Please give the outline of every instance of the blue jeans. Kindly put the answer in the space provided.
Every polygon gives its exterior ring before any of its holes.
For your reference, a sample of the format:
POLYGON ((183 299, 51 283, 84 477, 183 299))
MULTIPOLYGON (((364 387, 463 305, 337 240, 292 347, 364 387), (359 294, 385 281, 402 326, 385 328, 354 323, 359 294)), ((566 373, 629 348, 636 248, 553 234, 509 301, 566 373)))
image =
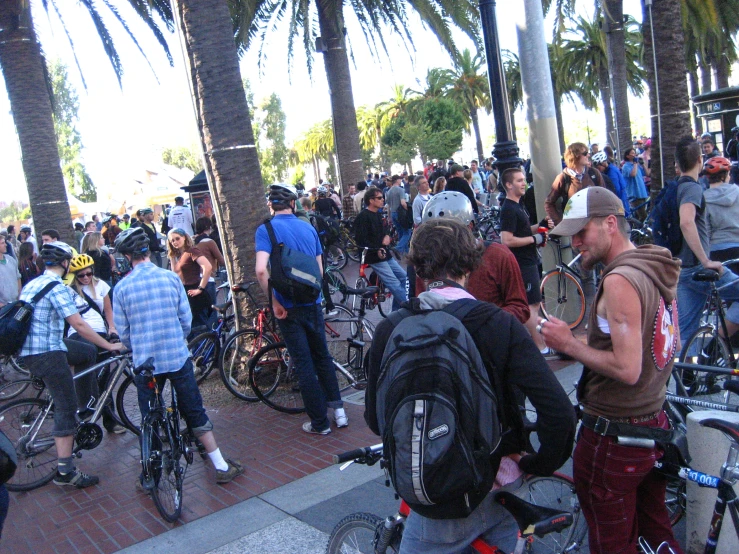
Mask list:
MULTIPOLYGON (((175 372, 163 373, 155 375, 160 388, 164 386, 164 382, 168 379, 177 396, 178 406, 180 413, 196 436, 200 436, 205 433, 212 430, 213 426, 208 417, 203 407, 202 398, 194 374, 191 359, 188 358, 182 368, 175 372)), ((153 389, 149 388, 148 383, 149 379, 140 374, 134 378, 137 389, 139 406, 143 420, 148 414, 150 410, 149 405, 154 401, 155 395, 153 389)))
POLYGON ((391 213, 392 217, 393 225, 397 231, 399 239, 396 248, 399 252, 408 253, 409 249, 409 245, 411 234, 411 229, 405 229, 400 225, 397 211, 391 213))
MULTIPOLYGON (((677 290, 680 338, 683 346, 699 328, 700 320, 707 297, 710 291, 710 282, 695 282, 692 277, 704 267, 699 264, 693 267, 681 269, 677 290)), ((739 279, 737 275, 725 268, 720 279, 715 283, 723 300, 736 302, 727 310, 726 319, 739 325, 739 283, 721 289, 721 287, 739 279)), ((691 351, 688 355, 696 355, 697 353, 691 351)))
POLYGON ((384 285, 389 289, 393 296, 393 300, 392 307, 393 311, 399 309, 401 303, 407 301, 406 285, 407 275, 398 262, 390 256, 387 260, 370 265, 375 272, 380 278, 384 285))
POLYGON ((343 407, 333 362, 326 343, 324 320, 320 304, 308 306, 300 306, 288 309, 287 319, 277 320, 280 331, 295 366, 302 398, 314 430, 323 431, 331 426, 327 417, 327 408, 339 408, 343 407))
MULTIPOLYGON (((501 552, 512 552, 516 544, 518 527, 512 515, 503 507, 493 500, 495 491, 488 494, 479 506, 466 518, 442 520, 429 519, 412 512, 406 522, 400 547, 400 554, 452 554, 468 552, 467 547, 481 535, 488 544, 497 546, 501 552)), ((521 486, 521 479, 499 490, 514 491, 521 486)))

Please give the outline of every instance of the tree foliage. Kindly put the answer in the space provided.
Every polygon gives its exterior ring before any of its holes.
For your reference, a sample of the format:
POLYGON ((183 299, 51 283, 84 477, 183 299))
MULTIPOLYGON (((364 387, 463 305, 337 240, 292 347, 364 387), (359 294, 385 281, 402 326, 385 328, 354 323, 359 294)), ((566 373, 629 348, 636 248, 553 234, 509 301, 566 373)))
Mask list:
POLYGON ((82 150, 83 146, 80 132, 77 129, 79 106, 79 100, 75 89, 68 81, 67 67, 57 60, 49 63, 48 70, 53 93, 53 114, 54 126, 61 165, 66 187, 69 193, 85 202, 95 202, 97 198, 96 188, 85 168, 82 158, 82 150))
POLYGON ((172 147, 164 148, 161 155, 163 163, 176 167, 189 169, 196 174, 203 170, 203 163, 201 154, 197 151, 195 147, 191 146, 189 147, 172 147))
POLYGON ((264 183, 282 182, 285 178, 287 173, 289 151, 285 143, 286 116, 282 108, 281 101, 278 95, 274 93, 260 104, 258 113, 256 118, 257 126, 261 131, 259 138, 259 157, 264 183))

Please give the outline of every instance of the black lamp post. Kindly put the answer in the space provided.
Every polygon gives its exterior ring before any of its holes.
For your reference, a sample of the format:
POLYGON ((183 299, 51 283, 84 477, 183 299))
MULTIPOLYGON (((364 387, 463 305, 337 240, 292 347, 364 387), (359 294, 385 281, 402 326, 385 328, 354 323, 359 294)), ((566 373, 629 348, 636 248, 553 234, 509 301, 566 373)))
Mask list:
POLYGON ((509 168, 521 166, 523 161, 519 158, 519 150, 517 144, 513 139, 513 135, 505 77, 500 51, 495 10, 495 0, 480 0, 479 4, 490 88, 493 114, 496 133, 496 142, 493 149, 492 154, 495 159, 494 163, 500 173, 509 168))

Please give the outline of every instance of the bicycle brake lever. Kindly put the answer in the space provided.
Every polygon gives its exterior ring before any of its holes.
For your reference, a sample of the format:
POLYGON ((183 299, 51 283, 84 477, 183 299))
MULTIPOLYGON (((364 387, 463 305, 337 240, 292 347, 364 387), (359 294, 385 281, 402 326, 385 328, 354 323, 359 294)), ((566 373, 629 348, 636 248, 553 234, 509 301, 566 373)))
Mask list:
POLYGON ((356 460, 351 460, 347 462, 346 462, 339 467, 340 471, 342 471, 344 470, 352 464, 355 463, 356 460))

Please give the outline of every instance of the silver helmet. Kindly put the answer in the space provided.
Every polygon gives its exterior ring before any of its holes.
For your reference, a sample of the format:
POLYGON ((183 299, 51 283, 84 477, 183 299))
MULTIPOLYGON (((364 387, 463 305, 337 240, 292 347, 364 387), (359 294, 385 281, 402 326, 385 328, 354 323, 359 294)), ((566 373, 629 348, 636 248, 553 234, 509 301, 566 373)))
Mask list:
POLYGON ((442 191, 431 198, 423 208, 422 222, 434 218, 442 218, 446 217, 455 219, 467 226, 474 218, 473 210, 469 200, 463 193, 452 191, 442 191))

